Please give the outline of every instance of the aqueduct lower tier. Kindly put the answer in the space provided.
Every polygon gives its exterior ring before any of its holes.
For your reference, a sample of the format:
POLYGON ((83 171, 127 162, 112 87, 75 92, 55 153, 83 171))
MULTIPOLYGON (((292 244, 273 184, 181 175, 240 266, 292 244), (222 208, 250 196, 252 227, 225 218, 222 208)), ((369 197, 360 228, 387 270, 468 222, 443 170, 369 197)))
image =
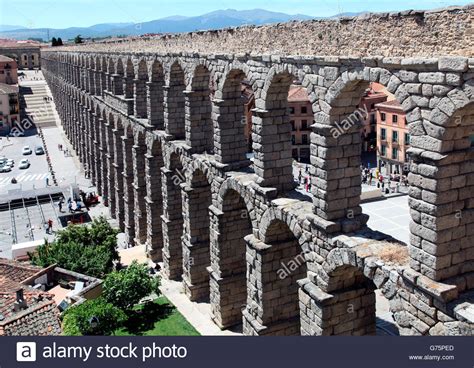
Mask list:
POLYGON ((299 57, 234 55, 166 54, 81 52, 77 51, 47 51, 42 54, 43 69, 67 134, 83 165, 131 243, 146 243, 150 259, 163 262, 163 277, 183 280, 184 289, 191 300, 210 300, 214 320, 222 329, 242 322, 247 335, 292 334, 316 335, 371 334, 375 331, 375 289, 379 289, 387 299, 402 334, 472 334, 472 297, 474 282, 474 155, 469 139, 474 127, 474 60, 463 56, 431 58, 387 58, 299 57), (411 220, 410 244, 405 245, 366 227, 367 217, 361 211, 360 145, 359 124, 354 117, 361 95, 371 82, 381 83, 398 99, 406 113, 412 138, 409 200, 411 220), (297 79, 308 91, 315 116, 311 137, 311 197, 294 191, 287 95, 289 86, 297 79), (249 81, 256 97, 252 128, 254 161, 247 160, 242 120, 241 81, 249 81))

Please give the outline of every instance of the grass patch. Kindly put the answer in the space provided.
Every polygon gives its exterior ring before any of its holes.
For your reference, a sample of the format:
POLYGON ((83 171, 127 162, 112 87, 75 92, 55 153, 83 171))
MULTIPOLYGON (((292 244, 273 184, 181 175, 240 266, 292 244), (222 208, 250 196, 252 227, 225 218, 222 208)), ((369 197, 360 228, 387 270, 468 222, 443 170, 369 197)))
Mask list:
POLYGON ((194 328, 177 310, 165 297, 161 296, 154 301, 146 304, 135 307, 134 310, 128 313, 128 318, 123 327, 115 331, 115 336, 198 336, 200 335, 194 328))

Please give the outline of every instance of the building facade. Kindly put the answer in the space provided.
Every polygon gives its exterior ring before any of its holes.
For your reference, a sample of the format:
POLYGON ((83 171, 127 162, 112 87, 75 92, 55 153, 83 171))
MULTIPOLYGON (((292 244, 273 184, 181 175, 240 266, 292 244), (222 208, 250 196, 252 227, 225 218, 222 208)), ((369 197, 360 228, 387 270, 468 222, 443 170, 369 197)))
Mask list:
POLYGON ((310 161, 310 142, 311 126, 314 122, 314 116, 311 104, 305 88, 297 85, 292 85, 289 90, 288 97, 288 103, 291 128, 292 156, 295 160, 307 163, 310 161))
POLYGON ((41 66, 41 48, 40 44, 30 41, 20 41, 0 39, 0 55, 4 55, 16 61, 18 65, 18 70, 29 69, 39 69, 41 66))
POLYGON ((375 105, 376 109, 377 133, 377 155, 378 167, 381 173, 388 175, 392 174, 399 175, 407 175, 410 170, 409 165, 409 158, 407 152, 410 147, 410 134, 404 110, 398 101, 392 100, 384 102, 375 105))
POLYGON ((9 134, 11 130, 20 120, 19 97, 19 90, 17 85, 11 85, 0 83, 0 135, 5 135, 9 134))
POLYGON ((383 90, 374 90, 374 84, 371 84, 370 88, 365 92, 359 105, 359 109, 363 112, 362 116, 366 118, 362 120, 361 134, 362 144, 362 152, 375 152, 377 148, 377 112, 375 106, 379 103, 387 101, 387 95, 383 90))
POLYGON ((0 83, 12 85, 18 83, 18 66, 15 60, 5 56, 0 55, 0 83))

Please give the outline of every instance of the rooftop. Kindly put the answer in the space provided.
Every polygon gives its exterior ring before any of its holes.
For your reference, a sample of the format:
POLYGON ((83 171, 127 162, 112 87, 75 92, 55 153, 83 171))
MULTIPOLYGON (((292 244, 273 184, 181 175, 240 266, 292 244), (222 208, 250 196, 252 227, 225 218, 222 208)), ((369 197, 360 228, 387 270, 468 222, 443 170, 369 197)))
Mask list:
POLYGON ((0 39, 0 48, 17 48, 21 49, 30 48, 39 48, 40 44, 34 41, 29 40, 23 41, 19 41, 11 39, 0 39))
POLYGON ((39 289, 24 284, 31 279, 39 277, 48 270, 25 263, 3 259, 0 259, 0 336, 5 335, 25 336, 26 335, 58 335, 61 331, 59 319, 59 313, 52 295, 39 289))
POLYGON ((6 56, 2 55, 0 55, 0 62, 15 62, 15 60, 6 56))
POLYGON ((396 99, 394 100, 388 101, 376 104, 375 107, 381 109, 379 108, 383 109, 385 108, 399 110, 403 112, 404 111, 400 103, 396 99))
POLYGON ((288 95, 288 101, 291 102, 309 102, 309 98, 305 87, 294 85, 292 85, 289 90, 288 95))
POLYGON ((11 94, 18 93, 19 91, 19 87, 15 85, 10 85, 2 83, 0 83, 0 94, 11 94))

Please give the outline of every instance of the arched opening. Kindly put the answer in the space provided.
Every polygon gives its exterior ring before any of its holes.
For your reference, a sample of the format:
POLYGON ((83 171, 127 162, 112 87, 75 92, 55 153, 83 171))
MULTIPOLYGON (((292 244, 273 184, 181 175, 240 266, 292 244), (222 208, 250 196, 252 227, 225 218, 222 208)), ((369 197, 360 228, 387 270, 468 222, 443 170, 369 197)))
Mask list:
POLYGON ((169 84, 165 98, 165 102, 166 106, 165 115, 167 118, 167 124, 166 129, 167 133, 174 136, 174 139, 180 140, 185 139, 185 103, 184 90, 186 89, 184 72, 179 63, 177 61, 172 64, 170 69, 169 84))
POLYGON ((146 99, 147 94, 146 85, 148 81, 148 73, 146 61, 142 59, 138 66, 137 80, 135 80, 135 104, 134 102, 135 110, 135 117, 140 118, 147 119, 147 97, 146 99))
POLYGON ((134 192, 134 204, 135 226, 135 233, 136 235, 135 244, 145 244, 147 237, 147 216, 144 198, 146 197, 145 158, 147 151, 145 136, 145 132, 139 131, 135 134, 134 140, 133 153, 133 162, 134 180, 133 184, 134 192))
POLYGON ((249 335, 300 335, 301 325, 300 321, 299 288, 298 281, 307 277, 307 271, 305 255, 298 241, 285 222, 274 220, 265 231, 263 243, 248 241, 247 252, 250 256, 251 262, 247 262, 247 268, 248 278, 247 283, 249 292, 246 312, 244 320, 244 334, 249 335))
POLYGON ((184 269, 183 278, 183 282, 186 293, 192 301, 209 301, 209 273, 207 269, 210 265, 210 224, 209 207, 212 203, 212 197, 211 186, 206 176, 201 170, 197 169, 193 174, 189 187, 186 187, 183 194, 184 202, 184 213, 187 214, 184 224, 183 247, 183 265, 184 269))
POLYGON ((126 99, 133 99, 134 97, 134 88, 135 72, 134 68, 133 63, 130 59, 128 59, 126 65, 124 83, 123 87, 124 89, 124 94, 126 99))
POLYGON ((164 129, 164 97, 163 88, 165 84, 164 77, 163 67, 158 61, 154 61, 151 67, 151 80, 148 84, 147 95, 147 112, 150 124, 157 129, 162 130, 164 129))
POLYGON ((108 74, 107 79, 107 90, 112 93, 114 92, 114 81, 115 83, 114 77, 116 72, 114 62, 112 58, 109 58, 108 61, 108 66, 107 70, 108 74))
POLYGON ((259 138, 259 142, 254 141, 253 146, 255 154, 254 168, 259 177, 259 183, 263 186, 268 186, 275 187, 282 191, 294 189, 296 185, 293 178, 293 168, 291 128, 288 104, 288 94, 291 85, 296 79, 293 75, 287 72, 275 74, 269 83, 264 102, 264 110, 258 109, 254 113, 253 128, 254 136, 259 138))
POLYGON ((222 197, 222 215, 218 218, 217 233, 212 234, 217 237, 212 246, 216 248, 211 255, 211 265, 212 269, 210 281, 211 295, 211 306, 213 319, 219 327, 224 328, 242 324, 242 312, 246 305, 247 295, 246 272, 246 245, 244 237, 252 233, 252 227, 248 211, 244 200, 237 191, 230 189, 222 197))
POLYGON ((163 234, 164 238, 163 257, 164 268, 163 271, 165 277, 174 280, 181 280, 183 271, 183 249, 182 245, 183 227, 183 215, 181 186, 185 180, 185 176, 182 164, 178 155, 174 152, 170 154, 169 168, 162 171, 163 195, 165 199, 163 207, 163 234))
POLYGON ((187 143, 195 152, 200 153, 204 152, 213 153, 214 147, 214 130, 211 116, 212 108, 211 97, 215 91, 211 91, 211 78, 209 70, 204 65, 200 65, 195 68, 192 83, 192 91, 187 93, 186 110, 186 117, 187 121, 186 128, 186 139, 187 143))
POLYGON ((321 329, 324 335, 376 335, 376 311, 375 286, 372 281, 365 276, 361 270, 353 266, 347 265, 342 265, 327 273, 327 284, 324 291, 332 296, 331 301, 324 306, 320 306, 322 315, 327 316, 321 320, 321 329))
POLYGON ((249 150, 248 145, 248 140, 246 136, 247 122, 251 112, 245 109, 247 100, 244 97, 244 82, 248 87, 249 83, 246 75, 241 69, 233 69, 227 73, 220 95, 216 95, 216 99, 214 99, 214 120, 218 124, 214 126, 215 138, 215 144, 214 151, 220 162, 227 164, 234 163, 240 163, 239 166, 248 166, 250 163, 247 156, 249 150))

